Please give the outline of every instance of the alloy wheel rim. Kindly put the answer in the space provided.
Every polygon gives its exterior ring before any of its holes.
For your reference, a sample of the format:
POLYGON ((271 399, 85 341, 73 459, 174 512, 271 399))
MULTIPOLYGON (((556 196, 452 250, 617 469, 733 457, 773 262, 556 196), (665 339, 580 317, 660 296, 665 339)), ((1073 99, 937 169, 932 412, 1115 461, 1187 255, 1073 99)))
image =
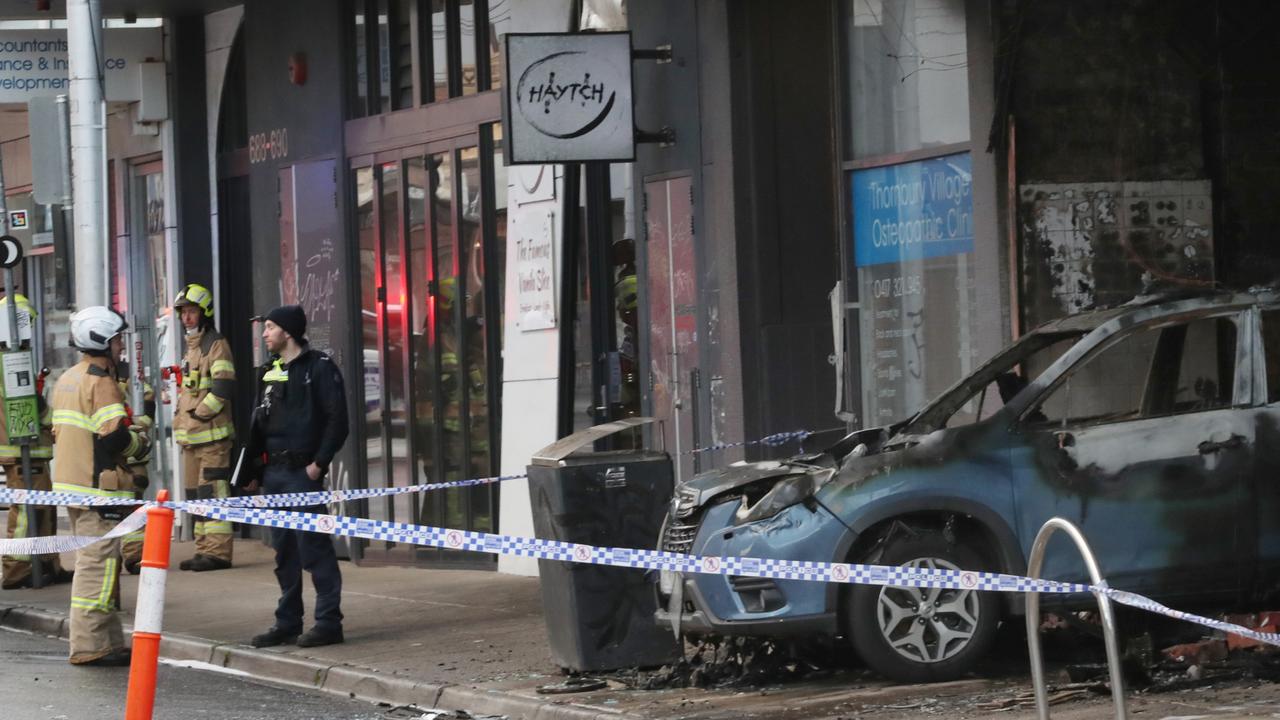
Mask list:
MULTIPOLYGON (((970 643, 977 629, 981 611, 977 591, 936 588, 914 588, 882 587, 877 600, 877 621, 884 640, 897 654, 913 662, 931 664, 948 660, 964 650, 970 643)), ((917 558, 901 565, 906 568, 960 570, 957 566, 942 558, 917 558)))

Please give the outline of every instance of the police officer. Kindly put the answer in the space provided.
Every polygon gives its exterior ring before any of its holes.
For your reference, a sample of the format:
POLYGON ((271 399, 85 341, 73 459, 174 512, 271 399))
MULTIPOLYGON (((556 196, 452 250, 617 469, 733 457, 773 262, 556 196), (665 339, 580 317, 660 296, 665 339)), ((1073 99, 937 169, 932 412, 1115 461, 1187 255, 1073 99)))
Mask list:
MULTIPOLYGON (((266 457, 261 479, 265 494, 321 491, 331 462, 349 432, 342 375, 328 355, 310 348, 305 338, 306 316, 301 307, 294 305, 275 308, 265 316, 263 338, 273 358, 260 369, 258 399, 250 434, 248 457, 266 457)), ((341 579, 331 536, 283 528, 270 529, 281 593, 273 627, 251 639, 253 647, 270 647, 294 642, 301 647, 313 647, 344 642, 340 607, 341 579), (302 635, 304 612, 302 596, 302 569, 310 571, 316 592, 315 627, 302 635)), ((325 513, 324 506, 297 509, 314 513, 325 513)), ((251 491, 257 488, 256 478, 246 488, 251 491)))
MULTIPOLYGON (((123 350, 122 332, 127 328, 122 315, 104 306, 91 306, 71 315, 72 345, 83 353, 81 362, 63 373, 52 392, 54 448, 53 491, 100 497, 134 498, 133 484, 123 459, 140 451, 139 444, 146 442, 144 435, 130 431, 123 397, 117 384, 115 360, 123 350)), ((88 545, 77 552, 70 610, 70 663, 78 665, 128 665, 131 653, 125 645, 118 610, 118 582, 121 559, 119 538, 88 545)), ((122 506, 68 506, 72 535, 102 536, 109 532, 130 509, 122 506)))
MULTIPOLYGON (((29 528, 27 507, 19 504, 10 504, 7 516, 7 538, 25 538, 31 536, 50 536, 56 534, 56 506, 35 505, 36 529, 29 528)), ((50 491, 49 461, 52 456, 52 437, 50 420, 43 398, 38 398, 41 408, 41 432, 29 448, 32 475, 30 489, 41 491, 50 491)), ((0 405, 0 461, 9 488, 28 488, 27 480, 22 474, 21 447, 9 440, 2 402, 0 405)), ((7 590, 32 586, 32 580, 30 555, 3 556, 3 580, 0 586, 7 590)), ((55 583, 70 581, 71 573, 61 568, 59 556, 55 553, 41 556, 46 579, 55 583)), ((36 313, 25 296, 15 293, 16 306, 19 317, 19 326, 28 325, 36 319, 36 313)), ((0 298, 0 313, 7 313, 8 297, 0 298)))
MULTIPOLYGON (((234 392, 235 372, 229 344, 214 328, 212 294, 206 287, 195 283, 187 285, 173 302, 186 333, 187 350, 184 358, 182 386, 174 421, 175 439, 182 448, 182 467, 188 498, 204 499, 229 497, 231 447, 234 433, 230 400, 234 392)), ((179 564, 181 570, 206 571, 232 567, 232 522, 197 518, 194 525, 196 540, 195 557, 179 564)))

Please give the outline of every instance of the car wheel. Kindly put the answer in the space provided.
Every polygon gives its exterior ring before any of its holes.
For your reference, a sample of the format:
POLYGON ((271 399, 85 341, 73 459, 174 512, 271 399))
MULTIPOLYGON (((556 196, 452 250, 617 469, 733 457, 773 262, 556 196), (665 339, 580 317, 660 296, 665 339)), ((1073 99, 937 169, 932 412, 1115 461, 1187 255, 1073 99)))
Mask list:
MULTIPOLYGON (((856 584, 847 595, 846 616, 847 630, 855 650, 867 665, 894 680, 905 682, 929 682, 953 679, 971 670, 990 648, 999 622, 1000 602, 994 593, 933 588, 903 588, 856 584)), ((874 559, 875 564, 951 570, 984 570, 980 555, 961 541, 948 542, 940 532, 922 531, 912 535, 902 535, 890 539, 874 559)))

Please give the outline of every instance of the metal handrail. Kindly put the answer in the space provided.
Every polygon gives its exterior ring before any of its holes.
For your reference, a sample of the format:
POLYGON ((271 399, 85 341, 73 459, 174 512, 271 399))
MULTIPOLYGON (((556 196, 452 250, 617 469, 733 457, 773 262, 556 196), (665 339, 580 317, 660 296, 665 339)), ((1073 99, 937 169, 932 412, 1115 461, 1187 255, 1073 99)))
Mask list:
MULTIPOLYGON (((1039 580, 1045 549, 1050 538, 1057 531, 1062 530, 1074 541, 1085 563, 1093 585, 1097 587, 1105 586, 1094 556, 1079 529, 1067 520, 1055 516, 1044 524, 1035 538, 1029 558, 1027 576, 1039 580)), ((1038 591, 1027 591, 1025 610, 1029 652, 1038 720, 1046 720, 1050 718, 1039 633, 1040 617, 1040 600, 1038 591)), ((1114 614, 1110 599, 1099 590, 1092 590, 1098 602, 1103 628, 1116 720, 1128 720, 1118 643, 1116 639, 1114 614)))

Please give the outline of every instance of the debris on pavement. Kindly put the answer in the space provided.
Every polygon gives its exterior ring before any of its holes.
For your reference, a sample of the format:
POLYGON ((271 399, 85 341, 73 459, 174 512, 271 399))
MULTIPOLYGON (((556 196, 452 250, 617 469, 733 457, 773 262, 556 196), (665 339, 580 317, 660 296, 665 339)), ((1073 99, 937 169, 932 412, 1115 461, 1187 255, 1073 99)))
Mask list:
MULTIPOLYGON (((1076 683, 1049 689, 1047 696, 1049 705, 1054 706, 1077 700, 1084 699, 1094 694, 1109 694, 1109 689, 1104 683, 1076 683)), ((1033 690, 1024 690, 1010 697, 1000 698, 974 704, 975 709, 993 711, 1009 711, 1035 707, 1035 696, 1033 690)))
POLYGON ((649 690, 676 688, 716 688, 779 684, 801 679, 812 679, 830 674, 834 671, 795 646, 766 639, 735 637, 731 638, 706 638, 697 642, 681 661, 654 671, 632 670, 618 671, 609 676, 634 689, 649 690))
POLYGON ((383 714, 383 720, 510 720, 507 715, 475 715, 463 710, 445 710, 425 709, 410 705, 395 707, 383 714))
POLYGON ((587 692, 604 689, 608 686, 607 680, 584 677, 574 677, 560 683, 539 686, 535 691, 539 694, 565 694, 587 692))

